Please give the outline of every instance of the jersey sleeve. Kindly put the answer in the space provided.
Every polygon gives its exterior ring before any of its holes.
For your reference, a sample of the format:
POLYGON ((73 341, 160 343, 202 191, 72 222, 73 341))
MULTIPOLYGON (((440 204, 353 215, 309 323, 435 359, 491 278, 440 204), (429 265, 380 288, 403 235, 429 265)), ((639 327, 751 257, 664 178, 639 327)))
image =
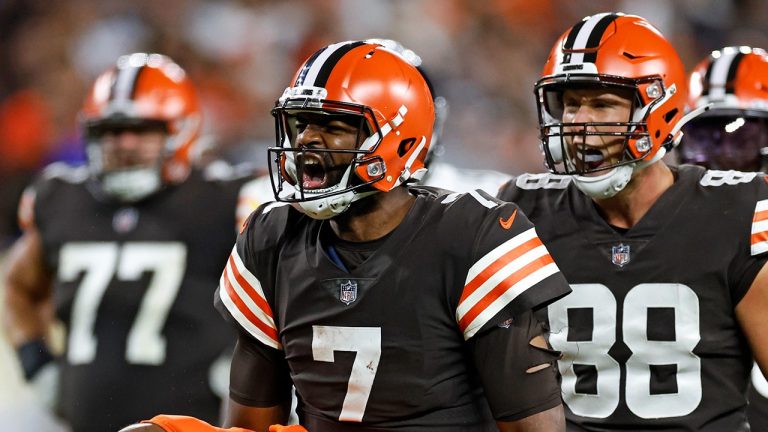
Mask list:
POLYGON ((222 273, 219 285, 215 295, 215 305, 224 318, 263 344, 276 349, 283 349, 279 341, 273 305, 274 293, 270 281, 270 270, 273 264, 275 253, 284 224, 283 212, 273 210, 279 207, 286 207, 281 203, 271 203, 259 207, 245 223, 222 273))
POLYGON ((537 235, 535 227, 515 204, 502 202, 480 191, 468 194, 464 199, 475 199, 485 210, 478 221, 467 221, 466 226, 478 225, 477 232, 468 237, 472 239, 471 253, 472 261, 466 276, 456 312, 456 318, 466 340, 488 327, 528 310, 542 307, 569 293, 570 288, 545 246, 537 235))
POLYGON ((748 233, 743 236, 747 245, 741 248, 745 252, 739 254, 733 261, 731 268, 731 280, 737 281, 732 289, 732 296, 734 304, 739 302, 749 289, 758 273, 768 260, 768 178, 760 173, 752 182, 756 189, 753 195, 748 195, 750 201, 746 205, 751 212, 751 222, 748 233))
POLYGON ((60 182, 81 183, 86 180, 87 174, 84 169, 69 166, 61 162, 57 162, 47 166, 43 170, 24 190, 18 204, 17 213, 17 219, 19 226, 23 231, 33 227, 39 227, 42 221, 47 217, 56 217, 47 213, 42 206, 58 193, 61 189, 57 187, 60 182))
POLYGON ((290 403, 292 384, 287 361, 283 351, 265 345, 254 339, 249 335, 241 333, 233 353, 230 376, 229 398, 244 406, 259 407, 271 407, 290 403))
POLYGON ((501 200, 509 202, 513 202, 516 201, 517 194, 517 190, 516 185, 517 177, 512 177, 512 178, 500 185, 496 197, 501 200))
POLYGON ((534 316, 533 312, 529 311, 498 325, 467 342, 492 413, 497 420, 508 421, 518 420, 554 407, 561 403, 561 396, 557 373, 556 361, 560 356, 560 352, 549 348, 534 346, 530 341, 539 336, 547 337, 546 326, 534 316))
POLYGON ((758 194, 754 209, 752 220, 750 235, 750 255, 754 256, 763 255, 768 251, 768 185, 763 184, 758 187, 758 194))

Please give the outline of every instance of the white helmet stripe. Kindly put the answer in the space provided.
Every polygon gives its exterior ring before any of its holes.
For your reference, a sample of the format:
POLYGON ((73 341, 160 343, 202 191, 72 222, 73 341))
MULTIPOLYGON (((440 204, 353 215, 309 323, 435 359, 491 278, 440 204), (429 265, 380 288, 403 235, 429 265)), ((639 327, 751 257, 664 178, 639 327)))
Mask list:
POLYGON ((328 59, 335 52, 348 43, 349 42, 340 42, 335 44, 330 45, 323 50, 311 64, 305 75, 301 85, 306 86, 314 86, 318 75, 328 59))
POLYGON ((305 63, 296 80, 293 87, 312 87, 325 88, 327 81, 336 65, 347 53, 357 47, 366 44, 362 41, 346 41, 330 45, 312 55, 309 60, 305 63))
POLYGON ((709 90, 708 95, 711 100, 718 100, 723 99, 726 95, 726 86, 735 58, 741 54, 738 51, 724 50, 718 58, 714 59, 708 78, 709 90))
MULTIPOLYGON (((605 17, 613 14, 606 13, 602 13, 591 16, 581 27, 576 37, 571 49, 576 50, 581 50, 585 49, 593 31, 599 22, 605 17)), ((569 63, 576 64, 583 63, 584 59, 584 52, 573 53, 569 63)))
POLYGON ((138 75, 142 68, 143 67, 128 67, 118 69, 117 76, 110 97, 111 100, 116 101, 130 101, 132 98, 136 82, 138 75))

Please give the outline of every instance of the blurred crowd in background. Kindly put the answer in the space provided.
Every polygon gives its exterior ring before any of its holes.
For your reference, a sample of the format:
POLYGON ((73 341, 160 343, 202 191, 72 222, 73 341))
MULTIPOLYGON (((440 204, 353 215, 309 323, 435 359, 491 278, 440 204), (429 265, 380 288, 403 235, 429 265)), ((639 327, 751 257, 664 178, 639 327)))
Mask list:
POLYGON ((188 71, 197 85, 205 108, 205 135, 201 143, 205 160, 220 159, 236 163, 249 161, 266 168, 266 147, 274 143, 273 119, 268 113, 301 60, 323 45, 341 40, 377 37, 396 39, 420 55, 438 93, 449 99, 450 111, 444 134, 444 159, 466 168, 488 168, 510 173, 544 170, 538 146, 533 87, 555 38, 583 16, 606 11, 619 11, 643 15, 671 39, 689 68, 714 49, 727 45, 747 45, 768 48, 768 2, 757 0, 274 0, 0 0, 0 250, 16 236, 15 215, 18 194, 34 175, 48 163, 59 160, 82 164, 84 155, 76 117, 89 83, 121 54, 138 51, 160 52, 169 55, 188 71))

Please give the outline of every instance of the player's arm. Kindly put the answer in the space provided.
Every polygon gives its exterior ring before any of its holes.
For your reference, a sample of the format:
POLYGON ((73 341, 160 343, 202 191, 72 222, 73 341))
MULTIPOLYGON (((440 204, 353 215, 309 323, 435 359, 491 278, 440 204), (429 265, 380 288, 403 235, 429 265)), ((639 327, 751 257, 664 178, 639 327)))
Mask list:
POLYGON ((527 311, 504 321, 470 339, 468 343, 471 352, 492 413, 501 431, 515 431, 536 432, 543 431, 564 431, 565 423, 556 363, 560 353, 551 349, 546 341, 547 332, 545 325, 535 317, 532 311, 527 311))
POLYGON ((269 407, 254 407, 241 404, 229 399, 227 403, 226 415, 224 424, 225 426, 240 425, 248 425, 248 428, 254 431, 267 431, 270 425, 279 424, 287 422, 289 416, 290 404, 290 399, 287 407, 285 404, 281 404, 269 407))
POLYGON ((291 383, 283 351, 265 345, 253 339, 250 335, 243 333, 239 338, 233 354, 230 376, 230 395, 227 405, 224 426, 235 426, 247 428, 258 432, 267 431, 270 425, 287 423, 290 412, 291 398, 290 393, 291 383))
POLYGON ((768 323, 765 318, 768 310, 768 264, 765 264, 758 273, 747 292, 735 308, 736 316, 740 324, 742 330, 747 338, 752 350, 755 359, 764 375, 768 376, 768 323))
POLYGON ((11 248, 6 261, 4 308, 4 327, 13 346, 18 350, 26 378, 30 378, 52 358, 45 345, 43 339, 51 322, 52 277, 44 261, 43 243, 39 231, 33 226, 27 226, 24 233, 11 248))
POLYGON ((565 431, 565 421, 563 408, 562 404, 547 410, 516 421, 507 422, 501 421, 496 422, 500 432, 552 432, 565 431))

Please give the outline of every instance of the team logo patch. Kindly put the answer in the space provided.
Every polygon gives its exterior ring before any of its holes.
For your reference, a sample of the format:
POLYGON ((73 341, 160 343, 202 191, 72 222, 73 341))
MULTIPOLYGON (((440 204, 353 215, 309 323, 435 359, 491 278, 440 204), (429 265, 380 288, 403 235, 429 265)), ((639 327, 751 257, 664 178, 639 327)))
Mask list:
POLYGON ((630 260, 630 245, 618 244, 620 245, 613 246, 612 249, 611 257, 613 264, 622 267, 627 264, 630 260))
POLYGON ((114 231, 123 234, 132 231, 137 225, 139 216, 139 212, 133 207, 124 207, 115 212, 112 223, 114 231))
POLYGON ((356 281, 349 280, 340 283, 339 298, 342 302, 348 305, 355 301, 357 298, 358 285, 356 281))

